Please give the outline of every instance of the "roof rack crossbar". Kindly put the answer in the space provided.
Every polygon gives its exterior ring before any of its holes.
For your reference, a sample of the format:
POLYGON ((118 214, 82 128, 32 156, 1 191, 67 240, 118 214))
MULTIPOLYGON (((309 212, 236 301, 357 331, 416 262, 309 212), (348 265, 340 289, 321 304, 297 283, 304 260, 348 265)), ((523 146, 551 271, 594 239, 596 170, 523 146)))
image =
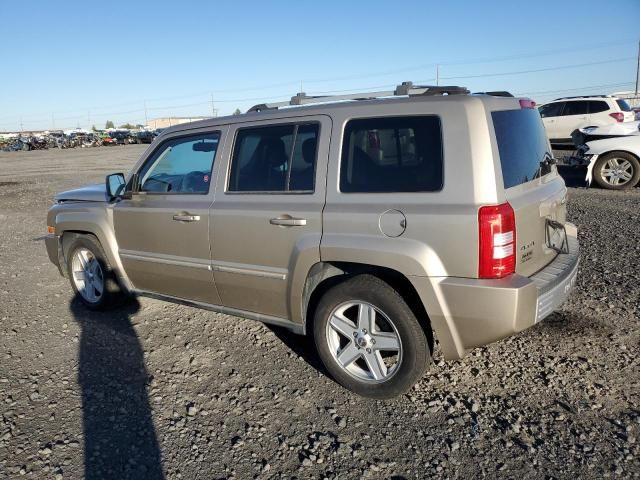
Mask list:
POLYGON ((412 82, 403 82, 393 90, 385 91, 362 92, 342 95, 320 96, 310 96, 303 92, 297 93, 288 101, 258 104, 250 108, 246 113, 275 109, 280 107, 304 105, 347 100, 367 100, 379 98, 399 96, 424 96, 447 95, 466 94, 471 93, 465 87, 455 86, 414 86, 412 82))

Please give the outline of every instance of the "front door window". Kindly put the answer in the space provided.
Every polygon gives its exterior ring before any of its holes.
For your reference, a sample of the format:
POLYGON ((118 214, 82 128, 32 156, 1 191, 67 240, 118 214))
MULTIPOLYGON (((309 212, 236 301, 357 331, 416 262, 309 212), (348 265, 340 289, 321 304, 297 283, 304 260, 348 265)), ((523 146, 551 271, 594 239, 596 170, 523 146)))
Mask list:
POLYGON ((209 190, 213 165, 219 142, 219 132, 194 136, 184 137, 167 141, 150 159, 140 172, 139 191, 151 193, 176 194, 207 194, 209 190))

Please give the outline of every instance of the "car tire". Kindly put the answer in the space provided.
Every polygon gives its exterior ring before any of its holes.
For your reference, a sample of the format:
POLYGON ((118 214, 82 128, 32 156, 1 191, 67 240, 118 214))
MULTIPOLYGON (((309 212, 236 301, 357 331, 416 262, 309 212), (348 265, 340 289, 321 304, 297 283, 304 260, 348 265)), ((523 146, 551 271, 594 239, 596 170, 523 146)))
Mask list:
POLYGON ((634 156, 625 152, 610 152, 598 158, 593 167, 593 178, 600 187, 613 190, 622 190, 632 188, 637 185, 640 180, 640 161, 634 156))
POLYGON ((431 362, 431 353, 426 334, 412 310, 398 292, 385 282, 372 275, 358 275, 332 287, 322 296, 314 312, 313 325, 314 340, 320 358, 328 371, 339 384, 361 396, 378 399, 391 399, 407 391, 419 380, 431 362))
POLYGON ((76 297, 88 308, 92 310, 107 310, 119 307, 130 298, 121 287, 99 241, 93 235, 75 235, 66 249, 65 256, 67 263, 67 274, 76 297))

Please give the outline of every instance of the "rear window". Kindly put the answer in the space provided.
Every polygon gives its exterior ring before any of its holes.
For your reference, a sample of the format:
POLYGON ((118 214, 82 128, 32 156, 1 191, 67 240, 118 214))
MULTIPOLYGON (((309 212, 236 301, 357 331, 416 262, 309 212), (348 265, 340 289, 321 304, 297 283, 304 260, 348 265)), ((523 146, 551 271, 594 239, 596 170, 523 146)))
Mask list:
POLYGON ((543 125, 538 111, 534 109, 520 109, 518 110, 494 111, 492 117, 499 153, 504 184, 504 188, 508 188, 522 184, 544 175, 550 172, 551 167, 540 163, 551 156, 543 125))
POLYGON ((428 192, 441 190, 443 185, 442 144, 440 119, 435 116, 413 116, 409 117, 390 117, 350 120, 345 126, 340 173, 340 191, 350 193, 387 192, 428 192))
POLYGON ((627 112, 631 111, 631 108, 627 102, 623 99, 617 99, 616 101, 618 105, 622 111, 627 112))

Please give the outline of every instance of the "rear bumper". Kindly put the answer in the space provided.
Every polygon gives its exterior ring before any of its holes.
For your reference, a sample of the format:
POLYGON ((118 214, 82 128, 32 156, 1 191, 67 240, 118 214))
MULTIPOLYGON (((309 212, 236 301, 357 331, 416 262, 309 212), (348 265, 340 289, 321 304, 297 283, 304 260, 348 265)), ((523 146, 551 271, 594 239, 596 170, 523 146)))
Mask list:
MULTIPOLYGON (((431 310, 427 307, 432 324, 446 359, 460 358, 470 349, 491 343, 533 326, 548 316, 566 300, 576 282, 579 259, 579 246, 576 227, 567 222, 566 227, 569 246, 569 254, 560 254, 543 269, 530 278, 515 274, 503 279, 490 280, 455 278, 427 279, 431 284, 436 308, 431 310)), ((426 286, 416 282, 414 276, 414 284, 419 294, 426 293, 426 286)))

